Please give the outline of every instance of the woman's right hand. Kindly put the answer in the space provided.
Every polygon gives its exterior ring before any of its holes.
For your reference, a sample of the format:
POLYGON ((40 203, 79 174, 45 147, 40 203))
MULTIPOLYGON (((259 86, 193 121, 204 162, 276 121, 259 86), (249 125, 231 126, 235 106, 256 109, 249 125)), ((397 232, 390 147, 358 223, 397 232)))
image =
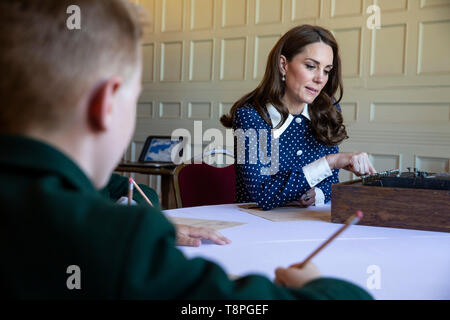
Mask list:
POLYGON ((331 169, 344 169, 352 172, 358 176, 377 173, 369 159, 367 153, 363 152, 359 153, 344 153, 330 154, 325 157, 331 169))

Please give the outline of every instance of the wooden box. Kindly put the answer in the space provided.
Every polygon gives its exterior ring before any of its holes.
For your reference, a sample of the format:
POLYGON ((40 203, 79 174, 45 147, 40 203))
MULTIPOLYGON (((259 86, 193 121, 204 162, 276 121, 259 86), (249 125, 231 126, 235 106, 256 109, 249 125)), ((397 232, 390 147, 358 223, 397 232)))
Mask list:
POLYGON ((450 190, 413 189, 407 188, 395 188, 371 186, 362 185, 361 180, 356 180, 332 185, 331 214, 331 221, 337 223, 343 223, 358 210, 363 211, 365 217, 358 223, 362 225, 425 230, 431 231, 450 232, 450 190))

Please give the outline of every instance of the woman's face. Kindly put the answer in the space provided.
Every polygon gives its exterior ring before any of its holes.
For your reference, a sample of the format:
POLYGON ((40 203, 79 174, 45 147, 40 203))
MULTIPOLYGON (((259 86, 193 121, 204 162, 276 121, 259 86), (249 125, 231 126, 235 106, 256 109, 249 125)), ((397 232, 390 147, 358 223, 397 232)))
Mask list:
POLYGON ((328 80, 329 74, 333 66, 333 51, 330 46, 322 42, 317 42, 305 46, 304 50, 295 56, 289 62, 282 54, 280 61, 280 72, 285 75, 286 89, 284 99, 286 99, 291 103, 304 103, 311 104, 326 84, 328 80))

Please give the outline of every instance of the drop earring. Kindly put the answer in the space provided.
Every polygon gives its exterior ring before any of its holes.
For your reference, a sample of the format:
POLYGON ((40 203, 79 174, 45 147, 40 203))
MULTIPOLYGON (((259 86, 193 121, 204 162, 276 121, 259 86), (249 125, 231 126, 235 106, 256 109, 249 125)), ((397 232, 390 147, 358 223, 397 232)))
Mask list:
POLYGON ((284 83, 286 79, 284 73, 282 76, 282 80, 284 83))

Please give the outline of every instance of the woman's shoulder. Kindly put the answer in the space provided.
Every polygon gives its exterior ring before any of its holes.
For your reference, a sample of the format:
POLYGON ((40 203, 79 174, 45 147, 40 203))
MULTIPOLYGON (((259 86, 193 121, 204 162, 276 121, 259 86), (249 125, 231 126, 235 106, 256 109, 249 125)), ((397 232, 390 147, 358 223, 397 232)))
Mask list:
POLYGON ((254 104, 250 102, 248 102, 240 106, 236 109, 236 113, 243 114, 241 115, 248 114, 258 114, 258 113, 254 104))
POLYGON ((341 107, 339 103, 340 102, 336 102, 336 98, 333 97, 332 99, 332 103, 337 110, 337 111, 341 113, 342 112, 341 107))
POLYGON ((337 103, 334 105, 338 112, 341 113, 342 113, 341 107, 339 103, 337 103))
POLYGON ((252 103, 246 103, 236 109, 234 120, 235 127, 240 128, 264 128, 268 125, 261 116, 255 107, 252 103))
POLYGON ((241 118, 250 118, 253 120, 259 119, 263 121, 264 121, 262 117, 253 103, 248 102, 244 104, 236 109, 236 115, 240 117, 241 118))

